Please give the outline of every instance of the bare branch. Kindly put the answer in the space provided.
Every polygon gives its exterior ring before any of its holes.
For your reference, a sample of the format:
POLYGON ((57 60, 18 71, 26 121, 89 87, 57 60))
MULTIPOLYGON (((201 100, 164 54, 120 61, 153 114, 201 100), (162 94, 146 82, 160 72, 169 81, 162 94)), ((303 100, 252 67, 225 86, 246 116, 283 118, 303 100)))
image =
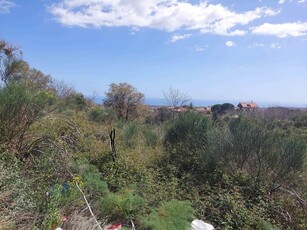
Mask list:
POLYGON ((163 90, 164 97, 168 104, 173 107, 179 107, 185 105, 190 102, 191 102, 191 100, 188 95, 182 92, 178 89, 176 89, 170 88, 168 92, 164 92, 163 90))
POLYGON ((82 195, 84 199, 91 214, 100 230, 104 230, 103 229, 100 225, 100 224, 96 218, 92 210, 86 197, 84 193, 80 187, 79 186, 77 181, 75 181, 76 186, 82 195))
POLYGON ((280 190, 286 192, 291 195, 295 197, 299 202, 305 206, 307 206, 307 201, 306 201, 300 196, 299 196, 295 190, 291 188, 283 189, 285 188, 279 188, 280 190))

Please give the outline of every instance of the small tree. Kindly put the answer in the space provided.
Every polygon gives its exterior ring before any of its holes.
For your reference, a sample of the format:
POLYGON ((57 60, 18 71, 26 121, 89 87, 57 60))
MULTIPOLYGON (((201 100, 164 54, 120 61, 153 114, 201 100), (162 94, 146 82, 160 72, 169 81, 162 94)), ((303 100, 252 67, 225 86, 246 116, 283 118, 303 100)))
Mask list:
POLYGON ((222 107, 222 105, 220 104, 216 104, 211 107, 211 112, 212 110, 213 114, 217 114, 221 113, 222 107))
POLYGON ((1 81, 7 84, 10 82, 20 80, 25 74, 25 73, 29 71, 29 64, 22 60, 22 58, 21 51, 16 47, 13 46, 5 41, 1 40, 0 41, 0 77, 1 81))
POLYGON ((34 91, 30 88, 27 88, 27 85, 23 83, 16 83, 12 82, 5 86, 0 87, 0 131, 1 135, 0 140, 0 144, 10 143, 11 147, 15 146, 19 150, 23 145, 24 137, 30 126, 37 120, 44 115, 44 109, 47 105, 52 97, 43 91, 34 91))
POLYGON ((182 92, 178 89, 176 89, 170 88, 168 92, 163 92, 165 100, 166 100, 169 105, 170 106, 175 107, 179 107, 184 105, 188 105, 187 104, 192 101, 191 100, 188 96, 188 95, 182 92))
POLYGON ((228 112, 230 112, 234 110, 235 108, 235 106, 233 104, 229 103, 225 103, 221 105, 221 112, 224 114, 228 112))
POLYGON ((127 83, 121 83, 117 84, 113 83, 109 86, 109 90, 106 94, 106 98, 104 102, 105 106, 113 109, 119 118, 122 118, 126 120, 126 121, 138 117, 142 106, 144 103, 144 94, 137 91, 137 89, 127 83))

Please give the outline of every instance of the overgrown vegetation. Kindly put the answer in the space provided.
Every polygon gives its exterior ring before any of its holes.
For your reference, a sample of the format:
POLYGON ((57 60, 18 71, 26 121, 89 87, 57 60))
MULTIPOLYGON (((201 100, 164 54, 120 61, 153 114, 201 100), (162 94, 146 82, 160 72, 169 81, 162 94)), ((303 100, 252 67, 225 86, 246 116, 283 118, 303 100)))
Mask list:
POLYGON ((163 107, 151 112, 143 103, 144 95, 128 84, 111 84, 104 106, 94 104, 65 84, 54 81, 51 77, 31 68, 23 60, 18 50, 3 40, 0 44, 1 78, 0 103, 0 229, 41 229, 52 230, 60 226, 66 229, 100 229, 111 223, 122 223, 124 227, 148 230, 188 229, 193 218, 201 219, 214 225, 216 229, 307 229, 307 167, 306 163, 307 115, 302 111, 278 109, 241 113, 234 111, 230 104, 216 105, 219 116, 197 113, 192 110, 175 115, 168 109, 163 107))

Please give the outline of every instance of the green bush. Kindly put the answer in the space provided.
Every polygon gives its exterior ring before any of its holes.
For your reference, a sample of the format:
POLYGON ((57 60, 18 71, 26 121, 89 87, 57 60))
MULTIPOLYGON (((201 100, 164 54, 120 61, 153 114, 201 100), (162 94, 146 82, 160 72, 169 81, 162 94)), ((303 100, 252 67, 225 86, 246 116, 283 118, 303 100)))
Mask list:
POLYGON ((86 99, 82 93, 79 93, 73 92, 68 95, 60 100, 59 99, 58 108, 60 112, 64 112, 66 113, 70 111, 74 113, 76 111, 84 111, 88 109, 88 107, 86 99))
POLYGON ((134 122, 129 122, 131 123, 127 123, 123 128, 123 139, 125 147, 132 148, 134 148, 135 147, 137 143, 138 133, 138 125, 134 122))
POLYGON ((276 228, 274 227, 269 223, 265 221, 261 220, 260 222, 259 220, 259 223, 257 227, 258 230, 276 230, 276 228))
POLYGON ((144 130, 143 131, 143 132, 145 139, 146 146, 152 147, 156 147, 157 146, 159 137, 157 132, 152 128, 154 127, 146 126, 144 130))
POLYGON ((101 164, 99 164, 99 170, 101 174, 102 178, 102 180, 107 182, 109 190, 113 192, 117 192, 122 190, 126 188, 132 188, 132 186, 142 180, 143 175, 141 170, 136 169, 135 167, 131 167, 128 163, 124 161, 119 160, 115 162, 111 161, 107 162, 101 162, 101 164))
POLYGON ((190 224, 194 217, 194 209, 192 208, 190 203, 186 201, 181 201, 173 200, 168 202, 162 202, 158 208, 152 212, 149 216, 145 217, 142 221, 142 225, 149 228, 153 230, 187 230, 190 226, 190 224))
POLYGON ((192 172, 198 174, 200 174, 201 169, 205 166, 205 162, 202 162, 201 156, 205 154, 209 145, 208 140, 208 133, 212 126, 211 121, 206 117, 202 115, 192 112, 188 112, 183 114, 167 129, 164 141, 164 144, 169 154, 169 159, 170 163, 174 164, 178 169, 179 174, 186 172, 192 172))
POLYGON ((110 193, 106 195, 107 196, 101 198, 99 207, 102 216, 108 216, 110 221, 120 220, 123 221, 128 221, 135 218, 141 211, 144 205, 144 201, 141 197, 134 193, 134 192, 135 191, 126 189, 116 193, 110 193))
POLYGON ((304 160, 304 156, 306 148, 303 142, 293 139, 285 138, 266 128, 265 125, 255 120, 242 117, 237 119, 233 119, 229 124, 230 136, 229 145, 224 145, 224 159, 231 171, 235 168, 246 172, 253 178, 256 183, 263 182, 267 184, 271 183, 275 186, 281 184, 295 172, 299 172, 302 168, 304 160))
POLYGON ((112 109, 104 108, 95 107, 89 111, 89 116, 88 114, 89 120, 94 121, 100 123, 106 122, 110 123, 116 120, 116 115, 114 111, 112 109))
MULTIPOLYGON (((71 181, 69 182, 65 182, 61 184, 56 183, 49 187, 48 195, 42 202, 40 206, 40 214, 44 214, 42 222, 37 221, 36 226, 43 228, 41 229, 52 230, 57 227, 61 227, 62 223, 61 217, 65 215, 69 214, 73 212, 79 208, 82 208, 86 205, 81 197, 82 196, 75 184, 75 181, 71 181)), ((78 185, 81 186, 83 185, 78 185)))
POLYGON ((178 119, 170 126, 166 132, 165 139, 165 145, 173 145, 179 143, 183 143, 192 148, 196 148, 204 146, 207 142, 207 131, 213 126, 208 118, 208 117, 192 112, 187 112, 180 115, 178 119))
POLYGON ((48 105, 49 98, 46 94, 38 92, 31 92, 31 90, 26 87, 26 84, 20 83, 10 83, 10 84, 0 87, 0 132, 1 134, 0 139, 0 143, 3 144, 7 142, 15 143, 16 147, 20 149, 23 142, 23 138, 25 134, 33 123, 43 115, 43 110, 47 103, 48 105))
POLYGON ((90 189, 91 190, 95 191, 97 193, 103 194, 107 192, 107 183, 101 180, 100 178, 100 174, 98 173, 88 173, 84 175, 84 186, 90 189))
POLYGON ((38 196, 32 187, 31 180, 27 179, 22 176, 22 168, 20 162, 14 157, 7 153, 1 153, 0 158, 0 224, 0 228, 6 229, 7 224, 9 227, 7 229, 19 229, 23 227, 29 228, 33 223, 36 209, 40 202, 37 198, 38 196), (26 214, 28 218, 23 219, 26 214), (25 221, 20 221, 16 221, 16 219, 25 221))
POLYGON ((60 216, 59 209, 61 202, 61 198, 62 194, 61 193, 61 189, 62 189, 60 185, 54 185, 52 190, 50 190, 50 194, 47 202, 45 202, 45 212, 46 212, 44 220, 42 224, 42 227, 47 230, 51 230, 56 228, 60 226, 61 222, 61 218, 60 216))
POLYGON ((292 119, 294 122, 294 126, 298 128, 307 127, 307 115, 305 114, 306 115, 297 116, 292 119))

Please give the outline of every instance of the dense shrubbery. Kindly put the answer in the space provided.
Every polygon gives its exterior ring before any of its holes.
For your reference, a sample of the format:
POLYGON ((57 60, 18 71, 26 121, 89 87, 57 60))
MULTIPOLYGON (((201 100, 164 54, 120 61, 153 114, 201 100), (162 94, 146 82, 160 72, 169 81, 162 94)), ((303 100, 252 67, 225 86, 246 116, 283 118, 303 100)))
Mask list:
MULTIPOLYGON (((191 111, 174 116, 170 110, 163 108, 149 114, 142 102, 143 95, 126 84, 121 85, 136 93, 138 103, 132 103, 128 95, 123 96, 125 106, 114 111, 114 104, 109 101, 108 108, 90 104, 84 96, 60 84, 55 84, 51 77, 31 68, 25 63, 14 63, 21 61, 19 55, 16 60, 11 60, 13 65, 8 71, 0 70, 7 75, 1 76, 3 81, 0 92, 0 227, 6 229, 54 229, 60 225, 65 229, 99 229, 97 225, 120 222, 130 229, 133 223, 137 229, 152 230, 186 229, 193 218, 199 218, 211 223, 218 229, 306 229, 307 200, 306 136, 306 115, 285 110, 288 116, 269 109, 270 115, 250 113, 237 117, 221 113, 213 119, 207 115, 202 115, 191 111), (116 129, 116 134, 110 147, 110 131, 116 129)), ((6 58, 3 52, 5 44, 0 43, 0 62, 6 58)), ((224 111, 233 109, 230 104, 215 106, 224 111)), ((120 106, 122 101, 117 101, 116 106, 120 106)), ((1 69, 9 67, 1 65, 1 69)))
POLYGON ((148 216, 143 219, 144 226, 154 230, 166 229, 171 230, 184 230, 189 229, 190 223, 194 217, 194 210, 191 206, 189 202, 172 200, 168 202, 162 202, 156 210, 155 210, 148 216))
POLYGON ((164 144, 166 148, 169 155, 168 159, 169 163, 175 165, 179 177, 185 173, 192 173, 196 178, 202 174, 202 171, 206 165, 206 164, 201 157, 207 154, 208 144, 209 146, 208 138, 209 132, 212 126, 211 121, 206 117, 193 112, 188 112, 183 114, 170 126, 166 132, 164 144))
POLYGON ((89 113, 89 120, 94 121, 100 123, 111 123, 116 120, 116 115, 114 111, 110 109, 97 107, 95 107, 91 109, 89 113))

